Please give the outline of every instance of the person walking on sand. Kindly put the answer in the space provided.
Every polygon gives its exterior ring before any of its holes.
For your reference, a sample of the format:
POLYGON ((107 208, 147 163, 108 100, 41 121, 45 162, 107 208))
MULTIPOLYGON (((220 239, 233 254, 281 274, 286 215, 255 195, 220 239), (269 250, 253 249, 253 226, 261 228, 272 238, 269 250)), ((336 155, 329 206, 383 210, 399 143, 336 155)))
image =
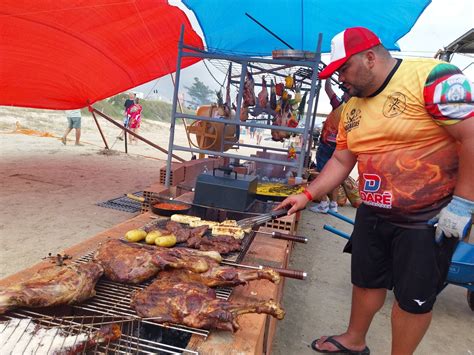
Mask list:
MULTIPOLYGON (((136 96, 137 95, 131 92, 130 91, 129 95, 124 104, 124 118, 123 125, 127 128, 129 128, 129 115, 128 111, 130 107, 134 105, 136 96)), ((118 139, 123 141, 124 131, 123 129, 117 138, 118 139)))
POLYGON ((84 145, 80 143, 81 131, 81 111, 80 109, 76 109, 74 110, 66 110, 66 115, 68 122, 68 127, 65 132, 62 138, 61 137, 61 141, 65 146, 67 142, 67 137, 73 128, 75 129, 75 145, 80 146, 84 145))
MULTIPOLYGON (((142 107, 139 103, 139 98, 136 98, 134 104, 128 108, 127 113, 129 118, 129 122, 128 123, 131 131, 135 133, 137 133, 139 128, 140 128, 141 118, 142 107)), ((137 139, 132 135, 130 133, 129 138, 130 143, 135 142, 137 143, 137 139)))
POLYGON ((432 310, 438 294, 444 287, 452 255, 459 240, 466 236, 474 214, 474 192, 472 180, 472 168, 474 164, 474 84, 453 64, 426 58, 394 59, 374 33, 364 27, 354 27, 337 34, 331 41, 331 63, 319 73, 322 80, 337 72, 338 79, 351 97, 342 110, 336 150, 316 179, 302 193, 288 197, 277 208, 289 207, 288 215, 302 209, 314 197, 320 197, 338 186, 349 174, 357 162, 360 180, 359 187, 363 204, 358 208, 350 241, 351 257, 352 306, 348 329, 337 335, 320 337, 311 343, 312 350, 322 353, 370 354, 366 337, 374 316, 383 307, 388 289, 393 291, 395 297, 391 314, 392 336, 391 355, 409 355, 414 353, 429 327, 432 317, 432 310))

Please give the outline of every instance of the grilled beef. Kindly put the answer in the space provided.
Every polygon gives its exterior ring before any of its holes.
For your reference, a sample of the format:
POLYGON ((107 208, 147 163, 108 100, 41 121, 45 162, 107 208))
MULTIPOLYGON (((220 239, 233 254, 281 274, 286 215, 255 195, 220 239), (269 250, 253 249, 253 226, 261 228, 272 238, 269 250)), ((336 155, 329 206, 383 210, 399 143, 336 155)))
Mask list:
POLYGON ((76 264, 65 266, 52 266, 41 270, 30 279, 15 285, 10 286, 6 288, 0 288, 0 314, 17 307, 44 307, 58 305, 78 303, 94 296, 95 292, 94 288, 97 281, 103 273, 103 269, 99 264, 92 262, 82 264, 76 264))
POLYGON ((141 244, 130 243, 119 240, 111 240, 107 241, 101 245, 94 256, 94 260, 101 264, 104 269, 104 274, 108 279, 119 282, 136 284, 144 281, 156 275, 158 271, 167 268, 184 268, 189 269, 195 272, 202 272, 207 271, 209 267, 208 262, 213 258, 219 262, 221 261, 220 254, 213 252, 206 252, 183 248, 163 248, 141 244))
POLYGON ((184 281, 170 273, 169 276, 164 276, 157 279, 145 289, 138 291, 132 295, 131 305, 140 317, 152 317, 159 318, 156 322, 165 323, 177 323, 192 327, 207 329, 213 328, 234 331, 238 330, 239 326, 236 319, 240 314, 251 313, 264 313, 269 314, 279 319, 283 319, 284 311, 273 300, 243 304, 217 299, 215 291, 199 282, 184 281))

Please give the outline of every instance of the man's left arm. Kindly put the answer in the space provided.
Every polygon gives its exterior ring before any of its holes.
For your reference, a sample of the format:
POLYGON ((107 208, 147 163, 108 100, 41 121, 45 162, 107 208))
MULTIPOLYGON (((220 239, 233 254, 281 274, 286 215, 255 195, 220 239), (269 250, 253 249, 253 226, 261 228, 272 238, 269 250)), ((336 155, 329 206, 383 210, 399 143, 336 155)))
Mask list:
POLYGON ((473 85, 467 77, 454 65, 447 63, 439 63, 430 73, 424 86, 424 97, 426 109, 437 123, 446 129, 448 133, 460 143, 458 175, 453 197, 449 204, 441 210, 437 218, 436 239, 440 240, 442 236, 462 238, 466 236, 472 222, 472 215, 474 211, 474 190, 472 180, 472 176, 474 164, 474 103, 473 99, 474 89, 473 85))

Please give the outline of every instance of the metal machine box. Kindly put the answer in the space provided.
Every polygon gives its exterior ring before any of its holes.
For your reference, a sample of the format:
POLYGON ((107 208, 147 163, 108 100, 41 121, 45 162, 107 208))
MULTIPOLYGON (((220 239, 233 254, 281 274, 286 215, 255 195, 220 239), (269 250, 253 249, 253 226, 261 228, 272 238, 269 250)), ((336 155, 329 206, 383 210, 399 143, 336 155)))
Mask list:
POLYGON ((212 174, 200 174, 196 180, 194 200, 195 204, 218 208, 240 211, 245 211, 255 199, 257 187, 257 177, 248 175, 239 175, 233 172, 229 173, 216 172, 215 168, 212 174))

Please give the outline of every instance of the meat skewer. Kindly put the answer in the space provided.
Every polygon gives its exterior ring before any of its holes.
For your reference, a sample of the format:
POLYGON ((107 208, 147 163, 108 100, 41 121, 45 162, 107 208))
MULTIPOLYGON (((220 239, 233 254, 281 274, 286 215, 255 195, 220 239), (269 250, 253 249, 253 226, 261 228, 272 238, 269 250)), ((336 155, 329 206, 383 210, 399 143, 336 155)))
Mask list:
POLYGON ((264 302, 257 302, 246 304, 241 304, 217 299, 215 291, 199 282, 181 281, 179 277, 171 275, 167 277, 160 277, 144 289, 136 292, 132 295, 131 306, 140 317, 161 317, 161 323, 177 323, 192 327, 207 329, 213 328, 234 331, 238 330, 237 316, 246 313, 264 313, 269 314, 279 319, 283 319, 284 311, 278 304, 271 300, 264 302))
POLYGON ((6 288, 0 288, 0 314, 17 307, 44 307, 67 304, 73 304, 78 303, 94 296, 95 292, 94 288, 97 281, 102 275, 104 271, 102 267, 98 264, 93 262, 82 264, 75 264, 61 267, 55 266, 51 266, 41 270, 30 279, 15 285, 10 286, 6 288))
POLYGON ((189 270, 175 270, 162 272, 158 273, 160 278, 166 278, 173 277, 183 282, 198 282, 209 287, 226 286, 237 286, 253 280, 266 279, 276 284, 280 283, 280 277, 279 273, 270 268, 250 269, 241 269, 230 266, 221 266, 216 262, 212 262, 208 271, 201 273, 195 273, 189 270))

